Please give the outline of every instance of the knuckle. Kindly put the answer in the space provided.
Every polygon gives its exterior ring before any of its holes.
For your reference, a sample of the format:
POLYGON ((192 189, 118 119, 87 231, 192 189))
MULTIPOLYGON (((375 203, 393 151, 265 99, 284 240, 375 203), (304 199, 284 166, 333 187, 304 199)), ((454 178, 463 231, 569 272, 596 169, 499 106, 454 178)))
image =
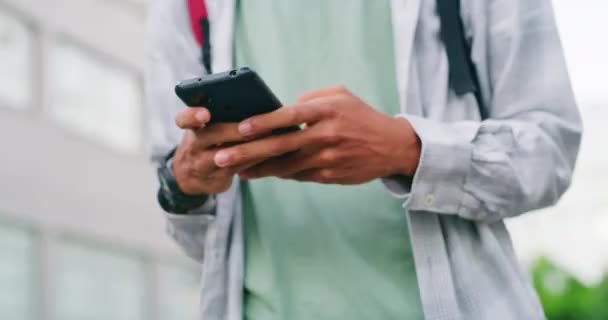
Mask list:
POLYGON ((338 99, 333 98, 331 99, 327 99, 321 104, 320 109, 324 116, 325 117, 329 118, 333 118, 337 116, 338 114, 338 109, 340 105, 337 100, 338 99))
POLYGON ((322 142, 326 143, 327 144, 334 144, 339 142, 340 140, 340 130, 337 124, 331 124, 326 127, 322 134, 322 142))
POLYGON ((338 161, 339 157, 338 153, 334 150, 325 150, 321 152, 319 156, 321 163, 326 164, 332 164, 338 161))
POLYGON ((299 122, 300 115, 301 113, 298 107, 289 107, 285 109, 287 121, 291 123, 295 123, 299 122))
POLYGON ((287 144, 284 140, 280 139, 276 139, 273 143, 270 149, 270 153, 274 156, 280 155, 285 152, 286 146, 287 148, 287 144))
POLYGON ((329 183, 333 181, 335 177, 335 174, 334 170, 330 169, 322 169, 318 172, 318 176, 319 182, 324 183, 329 183))

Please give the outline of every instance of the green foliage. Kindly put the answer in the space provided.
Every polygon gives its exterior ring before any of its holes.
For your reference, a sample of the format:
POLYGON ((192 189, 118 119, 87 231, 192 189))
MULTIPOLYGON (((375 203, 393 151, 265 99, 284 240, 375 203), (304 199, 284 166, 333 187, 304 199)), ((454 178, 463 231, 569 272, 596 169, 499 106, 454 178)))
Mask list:
POLYGON ((540 258, 534 265, 532 269, 533 282, 542 302, 546 315, 549 320, 608 320, 608 273, 601 282, 594 286, 589 287, 584 285, 568 273, 554 265, 552 262, 545 258, 540 258))

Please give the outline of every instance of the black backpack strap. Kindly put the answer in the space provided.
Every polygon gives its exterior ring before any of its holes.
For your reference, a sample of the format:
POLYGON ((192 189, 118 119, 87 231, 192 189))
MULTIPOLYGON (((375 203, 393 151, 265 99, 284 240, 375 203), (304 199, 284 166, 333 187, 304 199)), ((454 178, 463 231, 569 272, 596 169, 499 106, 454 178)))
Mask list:
POLYGON ((480 87, 475 66, 471 58, 471 49, 464 32, 464 27, 460 13, 460 0, 437 0, 438 11, 441 23, 441 38, 444 43, 448 57, 449 67, 449 84, 451 89, 459 96, 469 93, 473 93, 478 103, 480 115, 482 119, 487 119, 487 114, 482 103, 480 87))
POLYGON ((207 74, 212 74, 211 57, 211 48, 210 31, 210 27, 208 17, 203 17, 200 21, 201 28, 203 36, 203 40, 201 48, 201 61, 205 70, 207 74))

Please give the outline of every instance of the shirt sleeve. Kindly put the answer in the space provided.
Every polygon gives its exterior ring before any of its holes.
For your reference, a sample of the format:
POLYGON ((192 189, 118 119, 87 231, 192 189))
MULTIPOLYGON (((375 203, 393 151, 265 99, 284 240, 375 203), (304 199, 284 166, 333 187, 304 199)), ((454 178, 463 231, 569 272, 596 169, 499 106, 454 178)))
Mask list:
POLYGON ((421 157, 417 171, 411 181, 400 181, 393 178, 384 179, 385 184, 393 194, 404 200, 404 206, 411 210, 459 216, 466 219, 491 222, 555 204, 569 186, 576 160, 582 132, 581 119, 575 102, 550 0, 517 0, 506 6, 504 0, 493 0, 489 5, 488 21, 474 35, 473 55, 483 56, 487 61, 486 82, 490 84, 485 91, 490 93, 484 98, 490 117, 484 121, 460 121, 447 123, 406 114, 400 115, 410 121, 422 143, 421 157))
MULTIPOLYGON (((198 58, 199 54, 198 47, 190 31, 186 1, 156 0, 151 3, 148 14, 146 44, 145 105, 147 119, 146 123, 148 151, 152 160, 157 163, 164 160, 167 153, 179 143, 182 133, 174 122, 175 115, 183 105, 173 92, 175 84, 180 80, 199 75, 202 71, 198 58)), ((214 220, 214 214, 216 207, 215 197, 209 197, 206 203, 189 214, 181 215, 166 213, 167 225, 167 232, 188 255, 198 262, 202 262, 204 255, 204 247, 209 227, 214 220)))
POLYGON ((202 73, 202 67, 199 61, 200 51, 190 30, 186 1, 156 0, 151 3, 148 13, 146 33, 145 90, 146 125, 147 149, 153 161, 160 162, 170 150, 178 144, 182 135, 182 130, 176 126, 174 120, 177 113, 184 105, 173 91, 175 86, 180 80, 198 76, 202 73))

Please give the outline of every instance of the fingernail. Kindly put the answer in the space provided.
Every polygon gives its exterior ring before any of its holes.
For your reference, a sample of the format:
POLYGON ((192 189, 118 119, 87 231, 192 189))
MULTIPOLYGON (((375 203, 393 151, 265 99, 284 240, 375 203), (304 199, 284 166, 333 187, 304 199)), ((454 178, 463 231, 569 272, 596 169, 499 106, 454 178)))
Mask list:
POLYGON ((253 133, 253 129, 250 123, 248 122, 244 122, 240 124, 239 123, 238 131, 243 135, 249 135, 253 133))
POLYGON ((221 167, 227 166, 229 164, 230 160, 230 155, 228 152, 224 152, 220 151, 215 156, 214 160, 216 164, 217 165, 221 167))
POLYGON ((206 113, 203 111, 199 111, 195 113, 195 118, 200 122, 206 121, 206 113))

